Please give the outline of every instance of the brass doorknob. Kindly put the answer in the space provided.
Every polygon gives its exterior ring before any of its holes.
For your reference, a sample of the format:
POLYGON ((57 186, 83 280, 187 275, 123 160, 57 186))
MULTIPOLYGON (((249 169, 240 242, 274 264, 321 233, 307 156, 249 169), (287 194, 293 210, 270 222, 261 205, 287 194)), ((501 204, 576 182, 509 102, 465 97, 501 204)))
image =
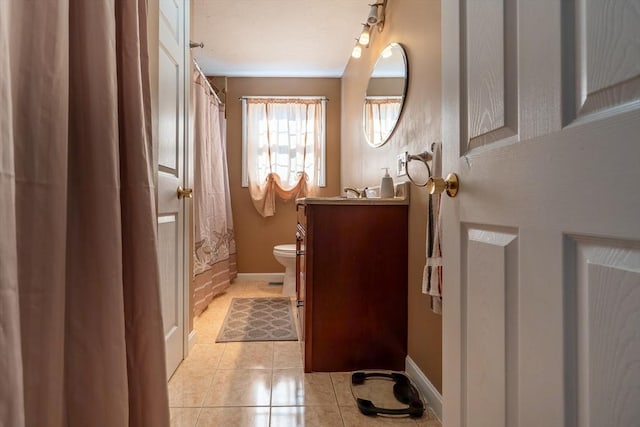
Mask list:
POLYGON ((459 189, 459 181, 458 176, 454 173, 450 173, 445 179, 438 177, 430 177, 426 184, 427 189, 430 194, 439 194, 446 191, 447 195, 454 198, 457 194, 459 189))
POLYGON ((177 197, 178 199, 187 198, 193 198, 193 189, 189 188, 183 188, 180 186, 178 186, 177 191, 177 197))

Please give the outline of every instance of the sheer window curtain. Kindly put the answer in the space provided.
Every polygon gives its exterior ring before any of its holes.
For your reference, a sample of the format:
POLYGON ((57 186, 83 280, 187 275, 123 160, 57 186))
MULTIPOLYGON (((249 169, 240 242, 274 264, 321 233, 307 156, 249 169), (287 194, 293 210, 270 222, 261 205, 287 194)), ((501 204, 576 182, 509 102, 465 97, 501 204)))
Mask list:
POLYGON ((365 133, 370 141, 376 144, 380 143, 385 140, 393 128, 399 115, 402 101, 402 97, 367 97, 365 100, 364 110, 365 118, 365 133))
POLYGON ((211 93, 205 77, 198 71, 194 69, 192 85, 191 123, 195 155, 194 186, 194 221, 195 225, 194 262, 195 287, 194 292, 194 315, 198 315, 206 308, 213 298, 230 286, 231 280, 237 276, 236 253, 226 154, 226 120, 224 116, 224 107, 211 93))
POLYGON ((0 1, 0 127, 0 181, 2 224, 0 248, 0 426, 169 426, 169 418, 156 243, 155 198, 150 131, 150 95, 147 51, 146 0, 107 0, 103 1, 53 0, 49 1, 0 1))
POLYGON ((247 161, 248 183, 251 198, 256 209, 263 217, 273 216, 275 212, 275 199, 276 195, 285 201, 312 194, 320 184, 322 163, 324 130, 322 126, 322 99, 303 99, 299 98, 283 99, 273 99, 247 98, 242 100, 246 103, 247 161))

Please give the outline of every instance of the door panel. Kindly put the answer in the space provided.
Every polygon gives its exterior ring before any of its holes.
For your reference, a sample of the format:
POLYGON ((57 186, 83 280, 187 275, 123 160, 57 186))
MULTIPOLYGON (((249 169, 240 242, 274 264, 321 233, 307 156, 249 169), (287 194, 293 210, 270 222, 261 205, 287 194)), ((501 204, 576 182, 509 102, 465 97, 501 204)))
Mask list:
POLYGON ((462 285, 464 305, 466 306, 465 333, 466 377, 467 425, 506 426, 509 400, 518 395, 514 377, 509 378, 514 383, 507 383, 506 373, 510 363, 517 363, 517 334, 518 248, 518 238, 516 232, 503 232, 474 226, 468 228, 466 250, 463 254, 463 263, 466 274, 462 285))
POLYGON ((173 39, 173 43, 163 43, 171 46, 175 46, 179 45, 182 39, 183 30, 183 16, 184 12, 178 0, 160 0, 160 7, 161 13, 160 18, 165 29, 165 35, 173 39))
POLYGON ((640 23, 640 13, 637 2, 625 1, 581 0, 576 2, 577 30, 575 44, 577 50, 578 106, 579 116, 625 103, 640 97, 640 41, 637 36, 637 28, 640 23))
POLYGON ((443 326, 444 425, 449 426, 569 426, 630 425, 640 418, 635 402, 640 401, 640 340, 636 327, 640 322, 640 259, 638 252, 640 237, 640 195, 636 186, 640 179, 640 58, 640 14, 636 0, 548 0, 540 3, 523 0, 485 1, 455 0, 443 2, 443 173, 456 172, 461 180, 457 198, 443 198, 444 321, 443 326))
POLYGON ((465 52, 467 89, 468 129, 469 148, 476 147, 517 134, 517 76, 515 44, 516 27, 513 23, 514 11, 513 3, 500 0, 478 2, 466 2, 467 26, 464 36, 466 40, 465 52))
MULTIPOLYGON (((178 305, 179 297, 175 283, 179 281, 179 272, 176 268, 176 261, 180 249, 177 244, 173 245, 166 244, 159 247, 159 259, 160 263, 162 299, 163 303, 162 308, 165 336, 172 336, 180 325, 181 314, 178 305)), ((178 236, 180 232, 177 219, 177 215, 164 215, 158 218, 158 239, 164 242, 178 242, 178 236)), ((182 354, 174 355, 170 359, 181 356, 182 354)))
POLYGON ((161 89, 158 94, 159 102, 159 149, 158 158, 159 166, 163 172, 172 176, 178 179, 180 172, 178 165, 180 158, 180 154, 178 151, 181 146, 175 142, 180 140, 180 123, 178 114, 180 114, 180 107, 178 98, 180 94, 180 64, 176 62, 176 58, 171 56, 170 52, 161 46, 159 57, 159 80, 161 89))
POLYGON ((572 401, 577 403, 576 413, 579 425, 631 426, 640 419, 637 388, 640 383, 640 336, 637 332, 640 319, 640 243, 598 239, 581 236, 569 236, 567 240, 567 263, 572 274, 568 276, 565 285, 573 297, 566 300, 574 302, 566 307, 568 326, 574 329, 575 339, 568 346, 567 353, 572 359, 567 365, 572 380, 568 388, 572 401))
POLYGON ((185 271, 185 226, 184 201, 178 200, 176 191, 179 185, 184 186, 185 173, 184 138, 185 97, 184 5, 170 0, 162 0, 160 4, 159 33, 159 73, 158 108, 159 115, 158 156, 158 223, 159 257, 161 272, 162 306, 167 362, 167 374, 169 378, 185 356, 184 339, 185 334, 184 309, 185 271))

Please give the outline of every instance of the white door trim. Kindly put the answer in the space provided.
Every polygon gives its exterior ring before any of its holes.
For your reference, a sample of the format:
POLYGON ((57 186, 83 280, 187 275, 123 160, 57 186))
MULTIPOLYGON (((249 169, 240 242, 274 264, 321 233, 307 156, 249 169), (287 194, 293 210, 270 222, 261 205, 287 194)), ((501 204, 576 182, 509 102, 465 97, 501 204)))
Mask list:
MULTIPOLYGON (((184 12, 184 82, 185 86, 184 95, 184 171, 184 188, 193 188, 193 167, 194 169, 193 148, 191 142, 189 114, 190 114, 191 70, 192 70, 191 53, 189 45, 190 41, 190 2, 183 2, 184 12)), ((191 250, 193 242, 193 218, 192 199, 185 199, 184 213, 185 217, 184 226, 184 242, 183 301, 183 327, 184 331, 183 336, 183 360, 186 358, 196 341, 197 336, 194 331, 188 330, 192 315, 190 308, 191 274, 192 270, 191 265, 191 250)))

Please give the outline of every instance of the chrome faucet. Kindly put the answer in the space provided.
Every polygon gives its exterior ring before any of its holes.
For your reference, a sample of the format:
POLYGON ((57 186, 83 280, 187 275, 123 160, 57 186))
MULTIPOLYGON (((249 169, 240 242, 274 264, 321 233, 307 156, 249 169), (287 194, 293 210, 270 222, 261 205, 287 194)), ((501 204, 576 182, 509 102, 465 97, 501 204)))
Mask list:
POLYGON ((355 193, 357 198, 367 198, 367 194, 366 193, 368 188, 366 187, 360 190, 350 187, 345 187, 343 191, 345 192, 345 196, 346 194, 347 196, 349 191, 355 193))

